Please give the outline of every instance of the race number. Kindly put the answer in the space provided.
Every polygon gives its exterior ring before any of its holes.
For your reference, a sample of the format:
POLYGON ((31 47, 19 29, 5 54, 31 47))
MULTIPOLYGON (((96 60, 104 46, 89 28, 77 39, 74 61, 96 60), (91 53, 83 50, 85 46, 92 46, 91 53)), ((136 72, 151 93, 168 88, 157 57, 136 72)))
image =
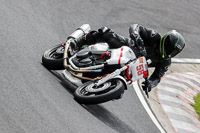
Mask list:
POLYGON ((141 65, 140 65, 136 67, 138 76, 142 75, 144 72, 144 68, 142 63, 141 65))

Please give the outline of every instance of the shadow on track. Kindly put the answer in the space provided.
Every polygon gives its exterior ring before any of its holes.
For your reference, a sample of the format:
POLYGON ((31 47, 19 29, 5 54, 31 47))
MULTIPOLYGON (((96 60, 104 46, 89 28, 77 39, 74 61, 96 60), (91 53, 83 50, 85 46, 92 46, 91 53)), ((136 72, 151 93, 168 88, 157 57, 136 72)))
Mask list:
POLYGON ((62 73, 57 72, 59 71, 49 70, 47 68, 47 70, 60 80, 61 81, 59 81, 62 86, 71 94, 73 95, 75 90, 75 89, 78 87, 65 79, 64 78, 61 74, 62 73))
POLYGON ((105 124, 118 132, 123 133, 136 133, 132 128, 121 120, 111 112, 102 106, 100 105, 82 105, 84 108, 94 116, 104 123, 105 124))

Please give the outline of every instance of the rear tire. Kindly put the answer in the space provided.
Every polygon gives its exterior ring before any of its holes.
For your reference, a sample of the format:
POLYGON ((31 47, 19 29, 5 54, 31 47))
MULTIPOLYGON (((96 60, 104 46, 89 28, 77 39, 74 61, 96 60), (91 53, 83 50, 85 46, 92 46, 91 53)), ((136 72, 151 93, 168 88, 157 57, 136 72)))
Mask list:
POLYGON ((59 44, 51 48, 46 51, 45 52, 42 57, 42 62, 44 66, 48 69, 55 70, 60 70, 64 69, 63 60, 64 60, 63 56, 64 52, 64 46, 61 45, 63 44, 59 44), (57 53, 57 50, 59 50, 59 53, 57 53))
POLYGON ((105 84, 108 82, 112 82, 111 83, 111 85, 114 85, 114 88, 109 88, 105 91, 96 93, 92 93, 87 91, 86 88, 87 87, 93 84, 92 80, 87 82, 81 86, 77 88, 74 94, 74 97, 76 101, 82 104, 97 104, 101 103, 106 102, 113 99, 119 98, 124 92, 125 87, 123 82, 119 79, 116 79, 112 81, 107 81, 105 84))

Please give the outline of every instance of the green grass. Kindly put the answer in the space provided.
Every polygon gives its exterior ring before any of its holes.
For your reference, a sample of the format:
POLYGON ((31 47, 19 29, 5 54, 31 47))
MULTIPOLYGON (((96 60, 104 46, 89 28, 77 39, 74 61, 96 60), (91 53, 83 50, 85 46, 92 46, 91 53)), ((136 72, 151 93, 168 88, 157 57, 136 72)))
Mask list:
POLYGON ((199 120, 200 118, 200 93, 193 99, 195 100, 195 104, 193 106, 196 112, 199 116, 199 120))

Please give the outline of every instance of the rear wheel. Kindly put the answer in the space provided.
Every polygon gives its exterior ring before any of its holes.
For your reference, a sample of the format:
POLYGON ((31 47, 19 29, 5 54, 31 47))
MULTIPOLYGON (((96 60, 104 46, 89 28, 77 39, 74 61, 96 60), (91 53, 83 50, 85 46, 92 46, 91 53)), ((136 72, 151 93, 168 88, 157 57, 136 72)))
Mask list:
POLYGON ((56 70, 60 70, 64 69, 63 62, 64 58, 63 57, 65 47, 61 44, 59 44, 51 48, 46 51, 45 52, 42 57, 42 62, 45 67, 49 69, 56 70))
POLYGON ((114 80, 108 81, 101 85, 97 87, 95 87, 94 82, 90 81, 87 82, 78 88, 76 90, 74 94, 74 98, 80 103, 85 104, 97 104, 109 101, 110 100, 118 98, 124 93, 124 88, 125 90, 124 84, 120 79, 116 79, 114 80))

